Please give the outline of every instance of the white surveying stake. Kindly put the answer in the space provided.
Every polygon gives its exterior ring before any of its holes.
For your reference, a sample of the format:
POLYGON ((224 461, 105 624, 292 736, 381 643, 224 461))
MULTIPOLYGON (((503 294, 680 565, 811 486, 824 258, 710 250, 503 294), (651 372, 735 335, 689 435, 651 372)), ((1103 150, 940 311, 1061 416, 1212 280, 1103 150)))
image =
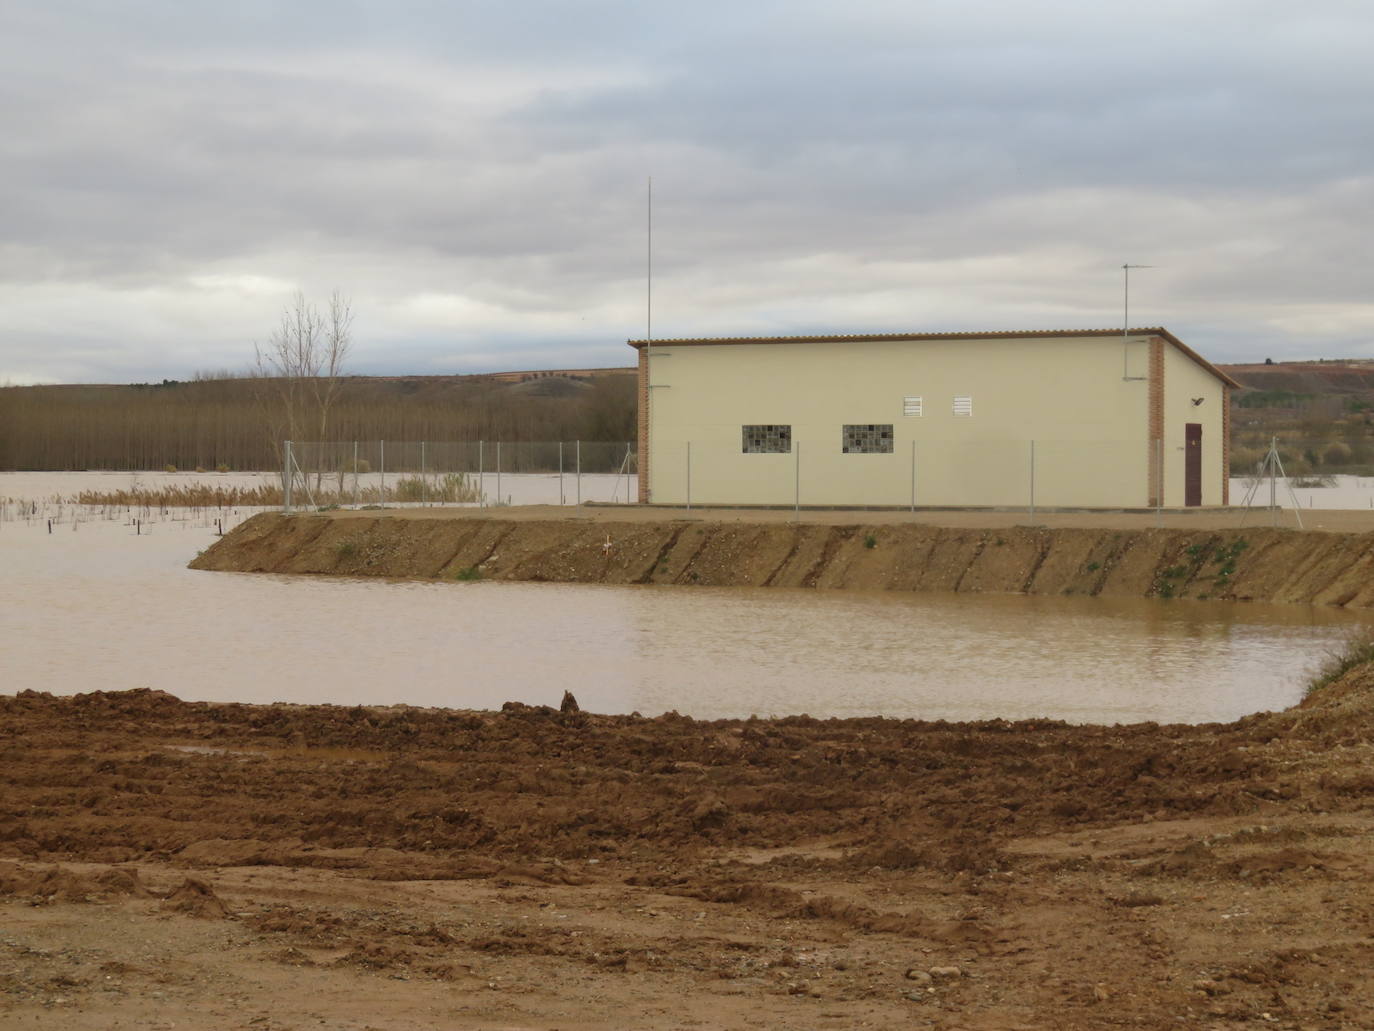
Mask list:
POLYGON ((1257 472, 1246 494, 1242 504, 1245 510, 1240 525, 1244 526, 1260 486, 1267 478, 1269 486, 1269 506, 1272 527, 1278 525, 1277 483, 1282 479, 1291 501, 1299 529, 1303 529, 1298 499, 1284 471, 1277 447, 1277 438, 1272 436, 1270 448, 1260 463, 1257 472))

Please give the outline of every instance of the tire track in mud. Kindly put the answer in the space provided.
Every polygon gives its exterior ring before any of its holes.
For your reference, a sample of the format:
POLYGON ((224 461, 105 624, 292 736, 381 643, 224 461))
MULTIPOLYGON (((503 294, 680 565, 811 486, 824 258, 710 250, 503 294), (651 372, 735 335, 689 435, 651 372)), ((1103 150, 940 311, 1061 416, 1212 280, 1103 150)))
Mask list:
POLYGON ((676 546, 686 529, 686 525, 679 525, 673 529, 665 542, 660 548, 645 572, 634 582, 638 584, 646 584, 653 583, 654 574, 660 566, 665 564, 668 556, 676 546))
POLYGON ((672 581, 677 584, 684 584, 695 583, 695 580, 690 581, 686 579, 689 572, 694 573, 694 565, 706 549, 716 531, 710 527, 702 527, 701 537, 696 548, 684 564, 682 571, 672 581))
POLYGON ((976 546, 972 555, 952 586, 952 591, 956 593, 960 591, 961 586, 987 547, 989 534, 985 532, 979 535, 976 546))
POLYGON ((787 568, 799 551, 804 541, 805 533, 804 528, 797 526, 794 532, 790 548, 784 557, 768 575, 763 581, 762 586, 769 587, 775 586, 777 577, 787 568))
POLYGON ((1037 576, 1053 548, 1053 538, 1037 537, 1037 555, 1019 589, 1020 594, 1029 594, 1037 576))
POLYGON ((816 587, 821 577, 829 568, 836 554, 846 541, 852 539, 852 533, 845 533, 842 527, 830 527, 818 558, 814 565, 801 580, 802 586, 813 588, 816 587))

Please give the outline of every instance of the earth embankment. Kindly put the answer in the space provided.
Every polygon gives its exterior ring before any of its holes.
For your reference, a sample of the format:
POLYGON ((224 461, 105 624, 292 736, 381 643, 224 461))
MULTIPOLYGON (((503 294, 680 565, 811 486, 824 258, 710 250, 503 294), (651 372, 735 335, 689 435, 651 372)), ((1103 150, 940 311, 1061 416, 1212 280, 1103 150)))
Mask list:
POLYGON ((448 580, 487 580, 1012 593, 1130 597, 1159 596, 1374 608, 1374 533, 1299 532, 1270 528, 1202 530, 1015 526, 1000 528, 943 527, 911 523, 840 524, 726 521, 473 518, 459 515, 415 519, 394 515, 282 515, 269 512, 244 523, 193 561, 193 569, 448 580))

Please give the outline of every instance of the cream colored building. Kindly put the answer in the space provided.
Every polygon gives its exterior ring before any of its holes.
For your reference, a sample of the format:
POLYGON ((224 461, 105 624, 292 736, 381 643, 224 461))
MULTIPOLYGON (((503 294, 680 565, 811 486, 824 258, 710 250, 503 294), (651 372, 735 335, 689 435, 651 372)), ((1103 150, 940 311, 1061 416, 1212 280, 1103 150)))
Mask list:
POLYGON ((1163 328, 1117 330, 641 340, 628 342, 639 351, 640 502, 671 505, 936 506, 1024 506, 1117 508, 1227 504, 1229 390, 1239 385, 1163 328))

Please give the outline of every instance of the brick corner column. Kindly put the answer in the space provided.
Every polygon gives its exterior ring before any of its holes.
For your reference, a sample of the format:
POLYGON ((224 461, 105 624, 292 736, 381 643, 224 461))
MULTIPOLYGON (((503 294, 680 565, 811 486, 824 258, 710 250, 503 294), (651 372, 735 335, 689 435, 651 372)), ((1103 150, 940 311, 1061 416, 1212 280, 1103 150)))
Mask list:
POLYGON ((1163 437, 1164 433, 1164 340, 1156 335, 1150 342, 1148 386, 1148 458, 1149 506, 1164 505, 1163 437))

